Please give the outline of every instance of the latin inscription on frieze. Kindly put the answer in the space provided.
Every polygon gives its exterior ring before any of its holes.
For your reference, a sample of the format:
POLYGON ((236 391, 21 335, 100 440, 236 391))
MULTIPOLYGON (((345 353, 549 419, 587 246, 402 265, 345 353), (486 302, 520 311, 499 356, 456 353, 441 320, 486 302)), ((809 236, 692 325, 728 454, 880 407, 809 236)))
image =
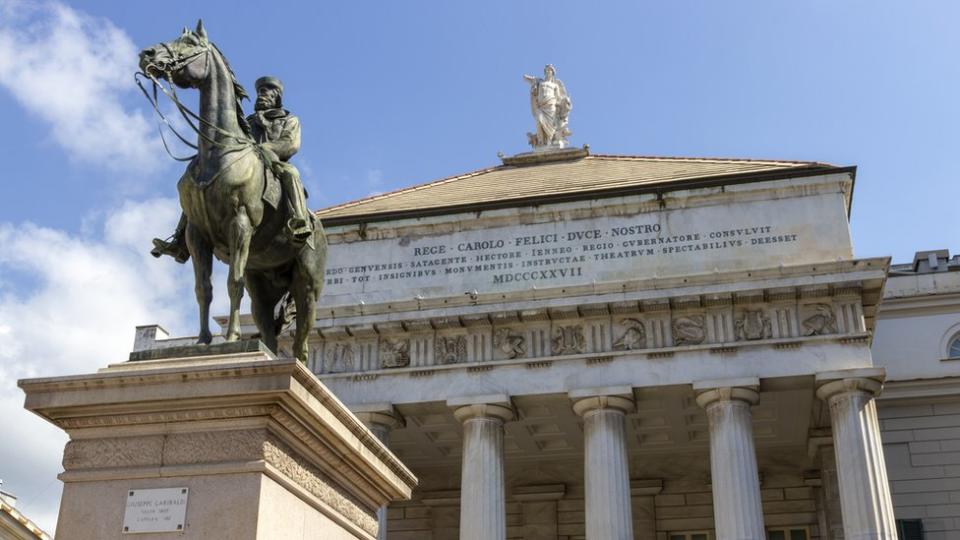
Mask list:
POLYGON ((356 242, 331 245, 322 303, 332 305, 437 296, 508 291, 610 281, 768 267, 804 262, 809 258, 851 255, 844 215, 837 223, 809 222, 809 213, 797 212, 800 200, 787 203, 783 201, 764 201, 746 204, 677 210, 640 215, 521 225, 430 236, 356 242))

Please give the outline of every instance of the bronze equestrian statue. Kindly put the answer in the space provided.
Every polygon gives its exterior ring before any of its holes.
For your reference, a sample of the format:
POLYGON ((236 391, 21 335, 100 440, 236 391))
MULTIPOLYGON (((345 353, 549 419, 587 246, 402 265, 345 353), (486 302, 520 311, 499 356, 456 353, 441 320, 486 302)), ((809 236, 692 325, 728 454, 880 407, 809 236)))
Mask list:
POLYGON ((297 169, 286 161, 300 148, 300 121, 281 106, 283 83, 269 76, 257 80, 256 112, 245 119, 239 101, 247 97, 223 55, 208 38, 201 21, 194 32, 185 28, 178 39, 146 48, 140 52, 140 70, 152 79, 163 79, 180 88, 198 88, 200 95, 200 115, 194 115, 179 102, 171 85, 172 99, 189 124, 194 116, 198 133, 197 152, 177 184, 183 216, 170 242, 156 240, 153 255, 172 254, 180 263, 192 258, 200 320, 199 344, 210 344, 209 309, 212 298, 211 274, 213 256, 228 264, 229 320, 223 337, 229 342, 240 339, 240 303, 244 288, 250 293, 252 313, 262 341, 275 352, 291 299, 296 309, 295 356, 305 363, 308 352, 307 338, 315 320, 316 306, 322 288, 327 244, 321 224, 306 210, 305 195, 297 169))

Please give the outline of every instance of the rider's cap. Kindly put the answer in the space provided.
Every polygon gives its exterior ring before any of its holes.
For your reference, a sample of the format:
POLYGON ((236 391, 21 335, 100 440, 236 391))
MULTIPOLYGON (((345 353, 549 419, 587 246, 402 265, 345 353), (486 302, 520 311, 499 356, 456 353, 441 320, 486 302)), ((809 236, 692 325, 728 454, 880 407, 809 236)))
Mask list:
POLYGON ((270 86, 275 88, 279 90, 282 95, 283 91, 283 85, 281 81, 275 77, 269 76, 265 76, 257 79, 255 83, 255 87, 258 91, 262 86, 270 86))

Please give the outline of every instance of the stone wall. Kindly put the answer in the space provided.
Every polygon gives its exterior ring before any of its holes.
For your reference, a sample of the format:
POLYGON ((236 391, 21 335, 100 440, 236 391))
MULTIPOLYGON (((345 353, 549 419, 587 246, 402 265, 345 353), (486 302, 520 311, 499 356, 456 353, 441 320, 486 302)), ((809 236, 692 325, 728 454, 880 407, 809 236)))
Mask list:
POLYGON ((893 404, 880 401, 878 412, 881 422, 886 462, 897 519, 922 519, 926 540, 960 539, 960 398, 949 398, 918 404, 893 404))

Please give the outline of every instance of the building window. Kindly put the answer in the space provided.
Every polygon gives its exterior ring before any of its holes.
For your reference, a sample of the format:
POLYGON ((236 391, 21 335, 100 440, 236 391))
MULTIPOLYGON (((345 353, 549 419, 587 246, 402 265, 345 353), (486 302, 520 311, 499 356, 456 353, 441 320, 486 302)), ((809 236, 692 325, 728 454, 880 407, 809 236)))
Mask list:
POLYGON ((712 537, 709 532, 703 531, 699 531, 695 532, 674 532, 669 534, 669 540, 712 540, 712 537))
POLYGON ((768 537, 768 540, 809 540, 808 529, 805 527, 788 527, 784 528, 768 529, 767 533, 768 537))
MULTIPOLYGON (((924 538, 922 521, 918 519, 901 519, 896 521, 898 537, 901 540, 923 540, 924 538)), ((956 337, 952 346, 957 342, 956 337)))
POLYGON ((947 353, 947 357, 953 359, 960 359, 960 334, 957 334, 950 340, 947 353))

